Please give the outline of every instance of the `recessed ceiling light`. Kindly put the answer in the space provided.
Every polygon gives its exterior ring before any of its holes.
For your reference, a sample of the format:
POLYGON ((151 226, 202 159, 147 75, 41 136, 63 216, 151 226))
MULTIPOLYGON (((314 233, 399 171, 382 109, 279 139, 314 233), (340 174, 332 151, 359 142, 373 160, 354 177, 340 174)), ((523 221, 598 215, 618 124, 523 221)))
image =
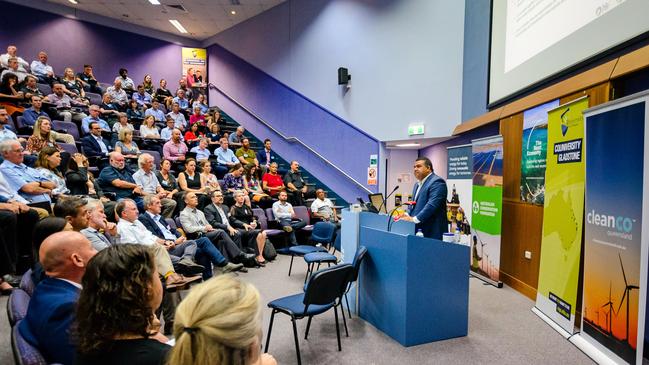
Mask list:
POLYGON ((153 5, 160 5, 160 2, 157 0, 147 0, 153 5))
POLYGON ((231 12, 229 12, 233 15, 236 15, 236 11, 235 10, 231 10, 231 12))
POLYGON ((179 32, 184 33, 188 33, 188 31, 182 26, 178 20, 173 19, 168 21, 170 21, 170 22, 179 32))
POLYGON ((402 144, 396 144, 395 147, 417 147, 421 145, 418 143, 404 143, 402 144))
POLYGON ((78 5, 78 1, 76 0, 68 0, 69 2, 76 5, 77 3, 78 5))

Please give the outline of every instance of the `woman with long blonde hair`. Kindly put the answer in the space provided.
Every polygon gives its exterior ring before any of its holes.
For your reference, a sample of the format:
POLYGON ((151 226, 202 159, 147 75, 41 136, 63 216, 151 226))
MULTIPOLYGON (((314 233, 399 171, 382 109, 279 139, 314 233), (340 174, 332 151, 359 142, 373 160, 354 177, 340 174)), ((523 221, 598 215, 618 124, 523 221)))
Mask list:
POLYGON ((39 116, 36 122, 33 129, 33 134, 29 138, 25 149, 31 154, 38 154, 43 147, 49 146, 57 148, 57 150, 61 151, 61 149, 56 142, 54 136, 51 132, 52 128, 50 118, 43 116, 39 116))
POLYGON ((253 285, 239 280, 231 275, 221 275, 194 287, 189 294, 177 307, 173 331, 176 342, 168 357, 168 365, 202 364, 243 365, 259 364, 264 365, 277 365, 275 359, 270 354, 261 354, 261 340, 262 336, 261 319, 260 294, 253 285))

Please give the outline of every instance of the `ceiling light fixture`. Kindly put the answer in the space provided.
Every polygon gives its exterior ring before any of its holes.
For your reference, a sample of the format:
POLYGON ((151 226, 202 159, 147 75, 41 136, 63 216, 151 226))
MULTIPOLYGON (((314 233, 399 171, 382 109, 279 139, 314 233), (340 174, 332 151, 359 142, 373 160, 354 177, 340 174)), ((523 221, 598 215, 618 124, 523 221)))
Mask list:
POLYGON ((182 26, 178 20, 172 19, 173 20, 169 20, 169 21, 179 32, 184 33, 188 33, 188 31, 182 26))
POLYGON ((147 0, 153 5, 161 5, 161 3, 157 0, 147 0))
POLYGON ((395 147, 417 147, 421 145, 418 143, 404 143, 402 144, 396 144, 395 147))
POLYGON ((233 9, 230 13, 233 15, 236 15, 236 11, 234 10, 233 9))
POLYGON ((67 0, 71 3, 77 5, 78 3, 78 1, 76 0, 67 0))

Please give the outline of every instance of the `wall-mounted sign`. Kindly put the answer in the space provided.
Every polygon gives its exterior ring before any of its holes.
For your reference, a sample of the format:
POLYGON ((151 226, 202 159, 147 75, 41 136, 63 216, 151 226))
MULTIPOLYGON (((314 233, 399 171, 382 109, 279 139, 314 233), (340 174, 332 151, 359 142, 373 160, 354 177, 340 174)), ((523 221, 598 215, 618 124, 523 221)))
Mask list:
POLYGON ((423 135, 425 132, 425 128, 424 124, 412 124, 414 125, 409 125, 408 130, 408 134, 409 136, 418 135, 423 135))
POLYGON ((370 185, 377 185, 377 179, 378 171, 377 167, 368 167, 367 180, 367 184, 370 185))
POLYGON ((378 155, 374 154, 373 154, 371 155, 370 156, 370 161, 369 165, 372 166, 377 166, 378 164, 378 155))

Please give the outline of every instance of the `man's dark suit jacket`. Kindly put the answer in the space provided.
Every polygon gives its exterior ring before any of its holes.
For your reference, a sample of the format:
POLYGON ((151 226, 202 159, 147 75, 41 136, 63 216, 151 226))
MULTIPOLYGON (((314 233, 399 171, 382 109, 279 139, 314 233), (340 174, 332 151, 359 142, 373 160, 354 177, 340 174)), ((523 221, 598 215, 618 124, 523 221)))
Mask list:
MULTIPOLYGON (((139 215, 139 221, 151 232, 158 237, 162 239, 166 239, 163 233, 153 219, 149 214, 145 212, 139 215)), ((172 229, 163 217, 160 217, 160 223, 168 229, 178 237, 180 237, 180 233, 176 230, 172 229)))
POLYGON ((265 148, 262 149, 255 154, 260 165, 261 166, 272 163, 273 162, 277 162, 277 158, 273 150, 272 149, 270 153, 271 161, 267 161, 266 152, 265 148))
POLYGON ((417 195, 416 204, 409 213, 412 218, 416 216, 420 223, 416 225, 416 230, 421 229, 425 237, 441 240, 443 233, 448 232, 447 206, 446 208, 447 189, 446 182, 440 177, 432 173, 426 180, 422 187, 418 187, 418 182, 413 189, 413 196, 415 196, 416 191, 419 190, 419 194, 417 195))
MULTIPOLYGON (((213 203, 211 203, 204 208, 203 211, 208 222, 213 228, 225 230, 227 233, 227 224, 221 220, 221 216, 215 207, 213 203)), ((220 207, 227 216, 229 213, 228 207, 224 205, 220 205, 220 207)))
MULTIPOLYGON (((84 151, 84 154, 88 157, 103 157, 107 156, 102 152, 100 145, 92 135, 87 135, 81 139, 82 143, 82 147, 84 151)), ((110 143, 105 139, 103 139, 104 143, 106 146, 109 152, 112 150, 110 143)))
POLYGON ((69 329, 74 320, 75 314, 75 309, 80 290, 69 282, 54 278, 46 278, 37 285, 31 298, 26 316, 19 326, 19 331, 26 341, 38 349, 48 363, 74 364, 76 351, 70 340, 69 329))

